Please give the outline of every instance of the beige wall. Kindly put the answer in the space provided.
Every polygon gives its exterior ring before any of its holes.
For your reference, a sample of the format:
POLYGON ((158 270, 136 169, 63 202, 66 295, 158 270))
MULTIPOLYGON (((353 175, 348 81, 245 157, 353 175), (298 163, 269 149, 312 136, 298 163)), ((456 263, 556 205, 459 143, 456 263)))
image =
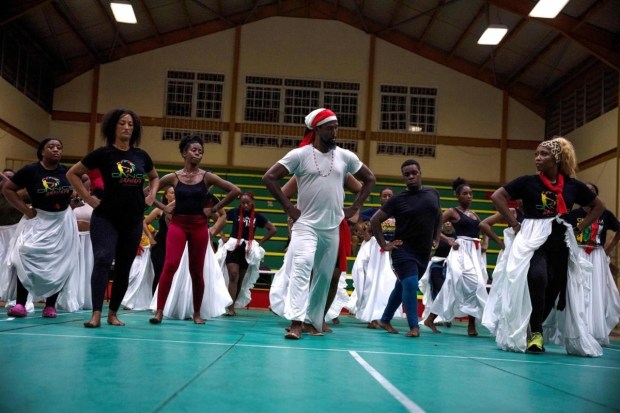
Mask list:
MULTIPOLYGON (((333 21, 276 17, 245 25, 240 32, 239 85, 237 91, 236 121, 242 123, 245 91, 244 82, 246 75, 275 76, 357 82, 361 84, 359 99, 359 130, 366 125, 370 36, 345 24, 333 21)), ((371 129, 377 132, 379 128, 379 89, 381 84, 399 84, 436 87, 438 91, 438 134, 442 136, 500 140, 502 124, 502 91, 390 44, 377 38, 375 59, 371 129)), ((162 118, 164 113, 165 79, 167 70, 189 70, 219 73, 226 75, 223 121, 231 121, 230 113, 235 29, 218 33, 123 59, 101 66, 96 110, 101 114, 114 107, 130 107, 142 116, 162 118)), ((10 86, 0 81, 0 118, 13 123, 37 140, 49 132, 64 139, 66 155, 81 156, 87 151, 89 127, 86 122, 50 121, 48 115, 10 86)), ((436 158, 420 158, 426 179, 450 180, 460 175, 472 181, 500 182, 500 148, 437 145, 436 158)), ((287 151, 269 148, 241 147, 239 133, 232 137, 234 150, 233 165, 226 165, 228 150, 228 132, 223 132, 221 145, 206 145, 205 165, 267 169, 287 151)), ((57 89, 54 100, 54 110, 86 113, 90 112, 94 71, 90 71, 57 89)), ((507 139, 540 141, 544 132, 544 120, 510 98, 507 113, 507 139)), ((179 163, 180 159, 176 142, 162 142, 160 127, 145 127, 142 145, 158 163, 179 163)), ((507 180, 534 171, 531 150, 508 150, 507 159, 507 180)), ((371 142, 369 165, 378 175, 396 176, 403 158, 376 155, 376 142, 371 142)), ((10 138, 9 150, 13 157, 30 150, 15 139, 10 138)), ((613 122, 617 130, 617 123, 605 118, 598 127, 606 135, 613 135, 613 122)), ((609 148, 604 142, 582 150, 593 155, 609 148)), ((362 154, 364 143, 360 141, 358 154, 362 154)), ((97 130, 96 146, 102 144, 97 130)), ((278 126, 267 126, 267 133, 278 126)), ((408 139, 404 133, 403 144, 408 139)))
MULTIPOLYGON (((49 126, 50 122, 48 113, 46 112, 7 82, 0 77, 0 119, 21 131, 36 140, 41 140, 50 134, 49 126)), ((0 170, 9 167, 13 168, 15 166, 6 163, 6 158, 29 159, 36 159, 36 149, 18 139, 14 136, 0 128, 0 170)))
MULTIPOLYGON (((567 137, 574 145, 578 160, 581 162, 594 157, 611 149, 617 148, 619 132, 618 127, 620 113, 617 108, 570 133, 567 137)), ((599 195, 609 209, 617 215, 620 211, 619 196, 616 191, 618 179, 617 159, 613 159, 582 170, 578 171, 578 179, 587 182, 593 182, 599 189, 599 195)))

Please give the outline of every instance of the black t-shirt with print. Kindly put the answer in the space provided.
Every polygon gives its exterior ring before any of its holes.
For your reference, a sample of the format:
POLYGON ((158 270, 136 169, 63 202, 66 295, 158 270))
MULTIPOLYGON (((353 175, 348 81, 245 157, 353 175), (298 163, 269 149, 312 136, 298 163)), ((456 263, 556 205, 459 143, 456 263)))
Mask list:
POLYGON ((67 169, 64 165, 60 164, 55 169, 51 170, 46 169, 38 162, 25 166, 16 172, 10 180, 21 189, 25 187, 31 199, 31 204, 35 208, 51 212, 56 212, 65 210, 69 205, 72 192, 72 188, 66 176, 67 169))
MULTIPOLYGON (((605 246, 606 242, 607 231, 610 230, 616 232, 620 230, 620 224, 617 219, 611 211, 605 210, 598 219, 598 227, 596 231, 593 231, 592 225, 582 230, 582 232, 576 236, 577 242, 583 245, 595 243, 597 245, 605 246)), ((575 226, 582 222, 587 213, 583 208, 579 208, 570 212, 569 217, 569 221, 571 225, 575 226)))
POLYGON ((104 183, 104 190, 100 205, 92 212, 97 215, 115 221, 130 222, 142 219, 145 206, 145 197, 143 191, 143 187, 148 175, 153 169, 153 163, 149 155, 140 148, 132 148, 126 152, 111 146, 105 146, 97 149, 85 156, 81 162, 89 169, 99 169, 104 183))
POLYGON ((406 190, 390 198, 380 209, 389 216, 394 217, 396 221, 394 239, 400 240, 415 252, 425 256, 430 255, 437 225, 437 221, 440 217, 440 212, 439 193, 434 189, 424 187, 418 190, 406 190))
MULTIPOLYGON (((508 193, 512 199, 521 199, 523 203, 523 209, 525 217, 531 219, 550 218, 556 216, 557 198, 555 192, 546 187, 538 175, 526 175, 515 179, 503 187, 508 193)), ((564 176, 564 187, 562 193, 568 212, 572 209, 573 205, 577 204, 581 206, 586 206, 591 204, 596 196, 584 183, 575 179, 564 176)))
MULTIPOLYGON (((232 221, 232 228, 230 236, 236 238, 238 237, 239 225, 239 208, 235 208, 227 211, 227 221, 232 221)), ((268 221, 266 217, 259 213, 255 212, 254 217, 254 227, 264 228, 268 221)), ((242 236, 242 238, 247 240, 249 236, 250 217, 249 212, 244 211, 244 226, 242 236)))

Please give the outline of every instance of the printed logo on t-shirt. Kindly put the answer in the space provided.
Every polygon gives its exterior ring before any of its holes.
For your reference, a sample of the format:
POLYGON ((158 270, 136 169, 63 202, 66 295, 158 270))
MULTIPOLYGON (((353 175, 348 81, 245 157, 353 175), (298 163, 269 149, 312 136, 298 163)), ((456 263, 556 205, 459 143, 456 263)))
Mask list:
MULTIPOLYGON (((581 244, 593 244, 600 245, 601 243, 600 235, 603 230, 604 226, 604 221, 601 219, 599 219, 597 229, 593 230, 594 223, 589 226, 576 236, 577 242, 581 244)), ((584 218, 577 218, 577 225, 581 224, 584 220, 584 218)))
POLYGON ((541 194, 541 205, 536 205, 536 209, 540 211, 542 215, 555 215, 556 213, 557 201, 557 197, 554 191, 543 191, 541 194))
POLYGON ((47 197, 54 196, 71 193, 71 186, 62 186, 61 182, 58 178, 51 176, 46 177, 42 178, 42 188, 37 190, 37 193, 43 194, 47 197))
POLYGON ((144 178, 144 174, 136 173, 136 165, 132 162, 128 160, 122 160, 117 162, 118 173, 114 172, 112 173, 112 177, 118 179, 120 184, 132 186, 142 185, 144 178))

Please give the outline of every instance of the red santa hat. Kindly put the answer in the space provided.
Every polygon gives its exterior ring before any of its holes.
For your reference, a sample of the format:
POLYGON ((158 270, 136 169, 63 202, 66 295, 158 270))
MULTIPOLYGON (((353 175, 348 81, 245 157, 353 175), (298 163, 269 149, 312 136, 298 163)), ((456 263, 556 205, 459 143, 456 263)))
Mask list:
POLYGON ((313 111, 305 117, 305 122, 306 128, 310 130, 304 137, 300 143, 299 147, 301 147, 312 143, 314 139, 314 128, 322 125, 328 122, 337 120, 335 113, 328 109, 320 108, 313 111))

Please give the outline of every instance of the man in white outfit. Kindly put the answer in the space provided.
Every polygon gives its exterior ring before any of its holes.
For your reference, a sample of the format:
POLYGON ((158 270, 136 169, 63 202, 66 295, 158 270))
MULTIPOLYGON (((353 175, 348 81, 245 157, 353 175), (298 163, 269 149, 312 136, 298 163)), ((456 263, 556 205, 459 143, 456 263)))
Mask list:
POLYGON ((305 118, 306 132, 299 148, 293 149, 267 171, 263 177, 264 183, 294 222, 288 249, 293 252, 291 277, 285 300, 284 316, 292 322, 285 337, 289 339, 300 339, 303 321, 309 322, 318 333, 322 331, 325 306, 330 282, 336 262, 339 242, 339 225, 343 218, 349 218, 359 211, 375 184, 375 178, 369 168, 362 163, 354 153, 336 146, 338 124, 336 116, 331 110, 322 108, 313 111, 305 118), (344 208, 344 183, 348 173, 364 183, 352 206, 344 208), (281 190, 279 180, 291 174, 296 177, 298 188, 297 206, 293 204, 281 190))

